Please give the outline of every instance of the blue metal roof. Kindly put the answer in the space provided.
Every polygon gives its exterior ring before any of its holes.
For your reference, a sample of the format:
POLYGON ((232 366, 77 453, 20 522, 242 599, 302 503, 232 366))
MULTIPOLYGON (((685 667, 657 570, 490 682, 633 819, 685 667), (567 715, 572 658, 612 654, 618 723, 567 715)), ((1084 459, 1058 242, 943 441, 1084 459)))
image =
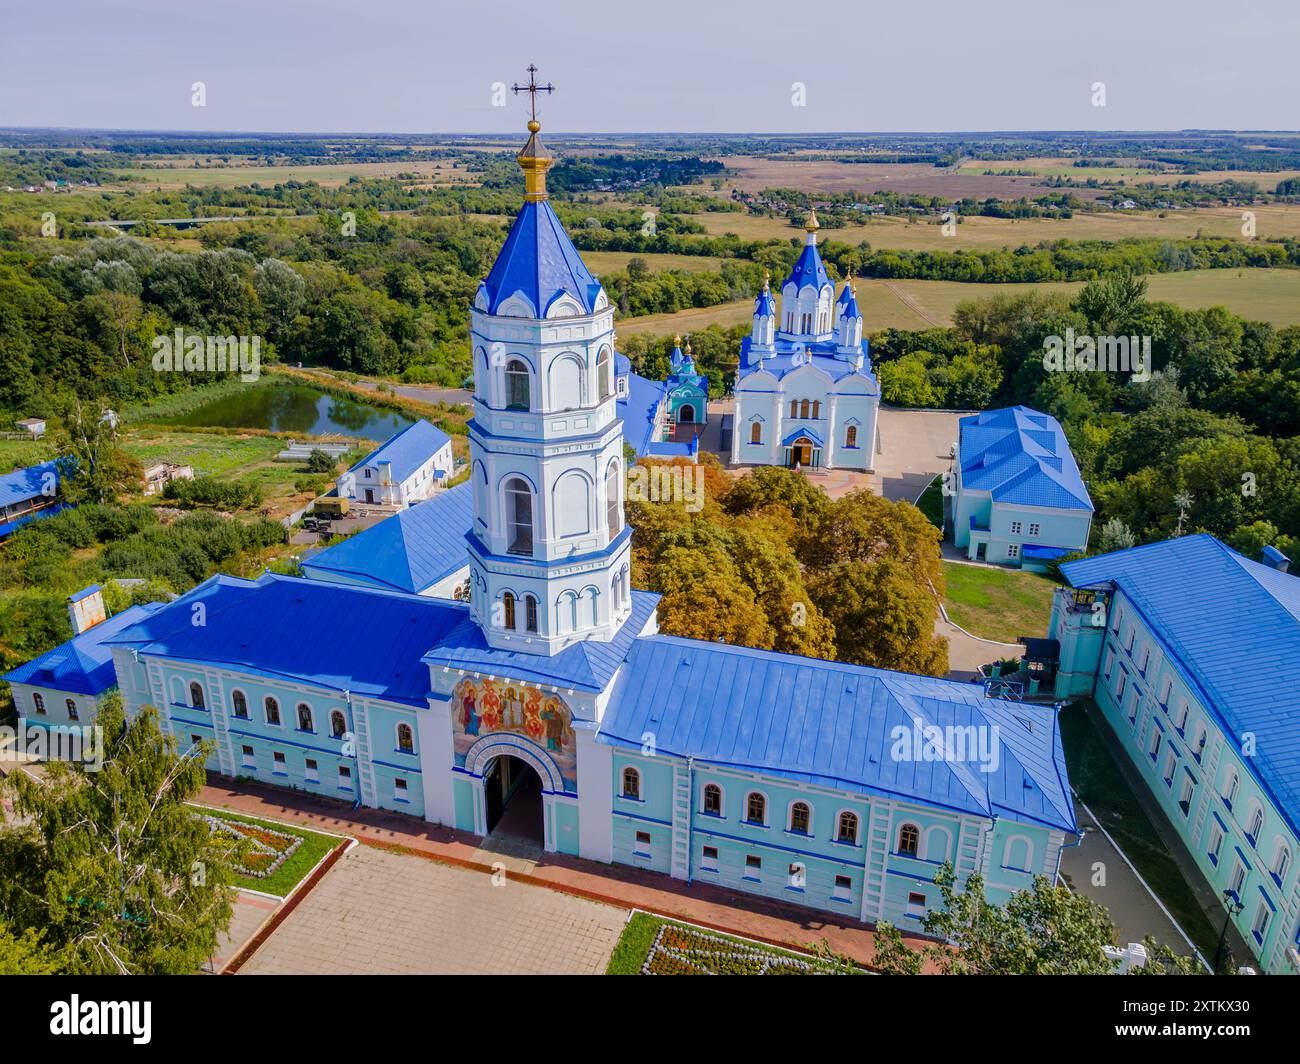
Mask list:
POLYGON ((1060 570, 1075 588, 1113 584, 1128 598, 1176 660, 1229 737, 1249 733, 1256 736, 1256 754, 1243 762, 1300 835, 1300 653, 1300 578, 1247 559, 1208 534, 1196 534, 1066 563, 1060 570))
POLYGON ((33 466, 16 470, 0 477, 0 507, 17 504, 43 495, 47 476, 53 476, 56 487, 61 477, 58 466, 60 460, 56 459, 33 466))
POLYGON ((494 314, 507 299, 516 293, 521 294, 532 304, 536 317, 545 317, 548 307, 564 292, 576 299, 586 313, 593 313, 601 285, 588 270, 548 201, 526 201, 518 214, 491 270, 483 283, 488 295, 488 311, 494 314))
POLYGON ((959 422, 961 488, 973 490, 988 490, 994 502, 1093 511, 1093 506, 1061 426, 1054 417, 1023 406, 1015 406, 962 417, 959 422))
POLYGON ((837 302, 841 310, 843 316, 862 318, 856 301, 856 297, 850 282, 846 280, 840 296, 837 302))
POLYGON ((830 283, 828 275, 814 240, 810 240, 804 246, 790 274, 782 284, 782 288, 794 283, 799 290, 810 285, 819 289, 830 283))
POLYGON ((625 440, 639 456, 646 455, 653 440, 657 413, 666 396, 666 383, 654 382, 631 372, 628 376, 628 395, 617 399, 617 412, 623 423, 623 432, 625 440))
POLYGON ((10 683, 20 683, 78 694, 97 696, 116 685, 117 680, 111 657, 111 647, 104 644, 123 630, 164 608, 164 603, 150 603, 132 606, 105 620, 79 635, 7 673, 3 678, 10 683))
MULTIPOLYGON (((853 375, 864 377, 871 385, 871 394, 880 394, 869 356, 869 342, 865 337, 861 344, 863 363, 861 369, 855 368, 854 364, 838 354, 835 341, 797 342, 783 339, 778 336, 775 343, 775 354, 764 355, 761 365, 763 371, 774 375, 778 380, 806 365, 812 365, 829 375, 834 383, 853 375)), ((760 369, 758 357, 750 354, 752 335, 746 335, 742 340, 739 367, 737 373, 738 380, 760 369)))
POLYGON ((422 657, 426 664, 509 676, 522 681, 592 691, 602 690, 611 679, 658 604, 660 595, 633 590, 631 594, 632 605, 630 617, 611 640, 605 642, 583 639, 550 656, 495 649, 488 644, 478 623, 467 613, 458 625, 422 657))
POLYGON ((806 437, 815 445, 819 447, 824 447, 824 443, 820 436, 812 429, 808 427, 797 427, 782 440, 782 446, 791 446, 799 437, 806 437))
POLYGON ((329 579, 333 576, 365 581, 377 587, 418 594, 469 563, 463 538, 474 522, 472 486, 467 482, 446 490, 425 501, 393 514, 371 527, 340 543, 321 551, 302 563, 302 569, 313 579, 329 579))
POLYGON ((350 468, 351 473, 368 465, 373 466, 385 461, 390 463, 392 476, 395 482, 404 481, 422 466, 450 441, 450 436, 424 419, 420 419, 388 439, 385 443, 350 468))
POLYGON ((987 697, 976 685, 721 644, 652 635, 635 640, 602 722, 598 742, 640 748, 648 732, 662 753, 868 794, 911 800, 986 817, 1003 816, 1073 832, 1077 827, 1068 788, 1060 737, 1054 708, 987 697), (894 757, 898 737, 931 727, 985 728, 989 743, 996 736, 997 760, 983 767, 976 758, 894 757))
POLYGON ((217 574, 165 608, 124 630, 109 642, 136 648, 141 655, 215 664, 242 671, 295 680, 415 706, 427 706, 428 676, 419 656, 468 618, 467 605, 444 600, 266 573, 254 582, 217 574), (192 606, 201 602, 205 607, 205 624, 196 627, 192 606))
POLYGON ((769 285, 765 283, 755 299, 754 315, 776 317, 776 303, 770 291, 769 285))

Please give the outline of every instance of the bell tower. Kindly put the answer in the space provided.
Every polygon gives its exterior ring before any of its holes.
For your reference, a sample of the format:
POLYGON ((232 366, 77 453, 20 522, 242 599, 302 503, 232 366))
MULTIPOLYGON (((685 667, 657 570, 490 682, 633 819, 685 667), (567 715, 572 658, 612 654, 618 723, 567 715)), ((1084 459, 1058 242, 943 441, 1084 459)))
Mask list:
POLYGON ((474 370, 473 418, 469 426, 474 522, 467 536, 471 575, 471 610, 493 647, 541 655, 555 654, 577 640, 609 641, 630 614, 630 534, 623 517, 623 434, 616 404, 613 310, 600 283, 588 270, 548 201, 545 176, 555 159, 542 143, 536 109, 537 93, 554 90, 537 84, 532 66, 529 85, 514 88, 531 94, 532 108, 528 141, 516 157, 525 181, 525 199, 493 267, 480 286, 472 305, 470 332, 474 370))

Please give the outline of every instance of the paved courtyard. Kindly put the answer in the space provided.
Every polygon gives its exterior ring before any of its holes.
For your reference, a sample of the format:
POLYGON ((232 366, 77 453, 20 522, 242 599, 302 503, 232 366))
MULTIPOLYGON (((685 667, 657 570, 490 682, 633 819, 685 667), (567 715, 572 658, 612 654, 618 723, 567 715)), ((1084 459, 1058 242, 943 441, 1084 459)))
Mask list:
POLYGON ((242 974, 602 974, 627 917, 627 910, 476 871, 465 870, 416 856, 394 853, 364 845, 355 847, 336 864, 240 970, 242 974))

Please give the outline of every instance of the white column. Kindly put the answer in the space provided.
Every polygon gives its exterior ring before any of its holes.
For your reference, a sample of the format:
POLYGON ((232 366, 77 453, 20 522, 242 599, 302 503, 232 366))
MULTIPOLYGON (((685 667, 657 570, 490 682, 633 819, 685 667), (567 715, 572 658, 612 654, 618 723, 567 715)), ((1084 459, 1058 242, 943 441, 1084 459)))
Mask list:
POLYGON ((826 467, 832 467, 836 465, 838 442, 837 435, 840 431, 836 419, 837 395, 829 394, 827 398, 827 417, 824 431, 826 435, 823 463, 826 467))
POLYGON ((450 713, 451 701, 430 697, 428 711, 417 713, 416 718, 425 808, 425 820, 451 827, 455 827, 455 815, 452 776, 454 753, 450 713))
POLYGON ((613 787, 612 746, 596 742, 597 732, 595 724, 574 719, 573 724, 576 733, 579 818, 579 857, 608 863, 612 861, 612 815, 613 787))

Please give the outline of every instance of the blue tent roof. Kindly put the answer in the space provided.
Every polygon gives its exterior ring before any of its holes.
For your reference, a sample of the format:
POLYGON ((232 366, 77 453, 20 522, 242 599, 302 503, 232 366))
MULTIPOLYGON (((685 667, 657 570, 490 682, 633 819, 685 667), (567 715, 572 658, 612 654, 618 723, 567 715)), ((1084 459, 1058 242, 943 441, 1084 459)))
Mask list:
POLYGON ((419 657, 468 617, 468 606, 450 601, 265 573, 254 582, 217 574, 155 614, 125 629, 109 642, 134 647, 142 654, 196 662, 207 662, 274 677, 286 677, 335 690, 357 693, 421 707, 427 706, 428 674, 419 657), (200 601, 206 606, 206 624, 192 624, 192 606, 200 601))
POLYGON ((961 485, 964 489, 989 491, 994 502, 1092 511, 1093 506, 1061 426, 1054 417, 1023 406, 1015 406, 962 417, 959 422, 961 485))
POLYGON ((302 569, 313 579, 347 578, 364 580, 376 586, 399 591, 419 593, 465 566, 468 561, 464 539, 473 522, 473 498, 471 485, 467 482, 445 490, 428 500, 398 512, 350 538, 320 552, 301 564, 302 569))
POLYGON ((776 317, 776 304, 769 287, 766 283, 755 298, 754 316, 767 316, 776 317))
POLYGON ((1161 638, 1230 737, 1252 732, 1257 738, 1255 756, 1243 760, 1295 830, 1300 834, 1300 700, 1300 578, 1247 559, 1208 534, 1196 534, 1062 564, 1061 571, 1075 588, 1113 584, 1128 597, 1154 632, 1161 638))
POLYGON ((424 655, 422 660, 429 665, 454 667, 513 677, 523 681, 594 691, 603 689, 625 658, 628 651, 658 604, 660 595, 633 590, 631 594, 632 605, 630 617, 610 641, 581 640, 550 656, 495 649, 488 644, 479 625, 469 614, 449 633, 424 655))
POLYGON ((593 313, 601 285, 587 268, 548 201, 542 200, 524 203, 490 272, 483 283, 488 295, 488 312, 495 314, 509 296, 520 293, 533 305, 536 317, 544 317, 549 306, 562 292, 575 298, 586 313, 593 313))
MULTIPOLYGON (((805 365, 811 365, 823 371, 835 382, 852 375, 861 376, 871 383, 871 394, 879 394, 869 355, 869 341, 864 337, 861 344, 863 362, 861 370, 838 353, 834 340, 805 342, 785 340, 777 336, 774 353, 765 355, 762 360, 762 370, 780 379, 805 365)), ((759 370, 759 361, 756 355, 750 355, 752 335, 746 335, 741 342, 740 366, 737 372, 737 380, 759 370)))
POLYGON ((60 476, 58 466, 60 461, 56 459, 30 467, 16 470, 0 477, 0 507, 17 504, 42 495, 49 475, 54 478, 53 483, 57 486, 60 476))
POLYGON ((804 246, 790 274, 783 283, 783 288, 793 283, 799 290, 810 285, 819 289, 831 283, 815 242, 809 241, 804 246))
POLYGON ((450 441, 450 436, 424 419, 420 419, 391 437, 381 446, 350 468, 349 472, 385 461, 390 462, 393 479, 399 482, 405 480, 424 464, 450 441))
POLYGON ((9 682, 49 688, 70 693, 96 696, 115 686, 117 679, 111 657, 111 648, 104 644, 123 630, 164 608, 164 603, 150 603, 132 606, 105 620, 79 635, 7 673, 3 678, 9 682))
POLYGON ((635 640, 602 722, 598 741, 639 748, 646 733, 654 735, 659 752, 861 793, 915 800, 981 816, 1003 816, 1069 831, 1077 830, 1054 708, 990 698, 976 685, 714 643, 656 635, 635 640), (932 726, 987 727, 986 736, 997 736, 997 761, 989 772, 975 759, 896 758, 892 754, 897 736, 932 726))
POLYGON ((666 396, 666 383, 654 382, 631 372, 628 376, 628 395, 617 399, 617 414, 623 421, 623 433, 625 439, 639 457, 647 453, 653 439, 656 415, 666 396))
POLYGON ((846 280, 839 298, 837 302, 841 309, 841 314, 850 317, 862 317, 857 304, 855 295, 850 282, 846 280))

